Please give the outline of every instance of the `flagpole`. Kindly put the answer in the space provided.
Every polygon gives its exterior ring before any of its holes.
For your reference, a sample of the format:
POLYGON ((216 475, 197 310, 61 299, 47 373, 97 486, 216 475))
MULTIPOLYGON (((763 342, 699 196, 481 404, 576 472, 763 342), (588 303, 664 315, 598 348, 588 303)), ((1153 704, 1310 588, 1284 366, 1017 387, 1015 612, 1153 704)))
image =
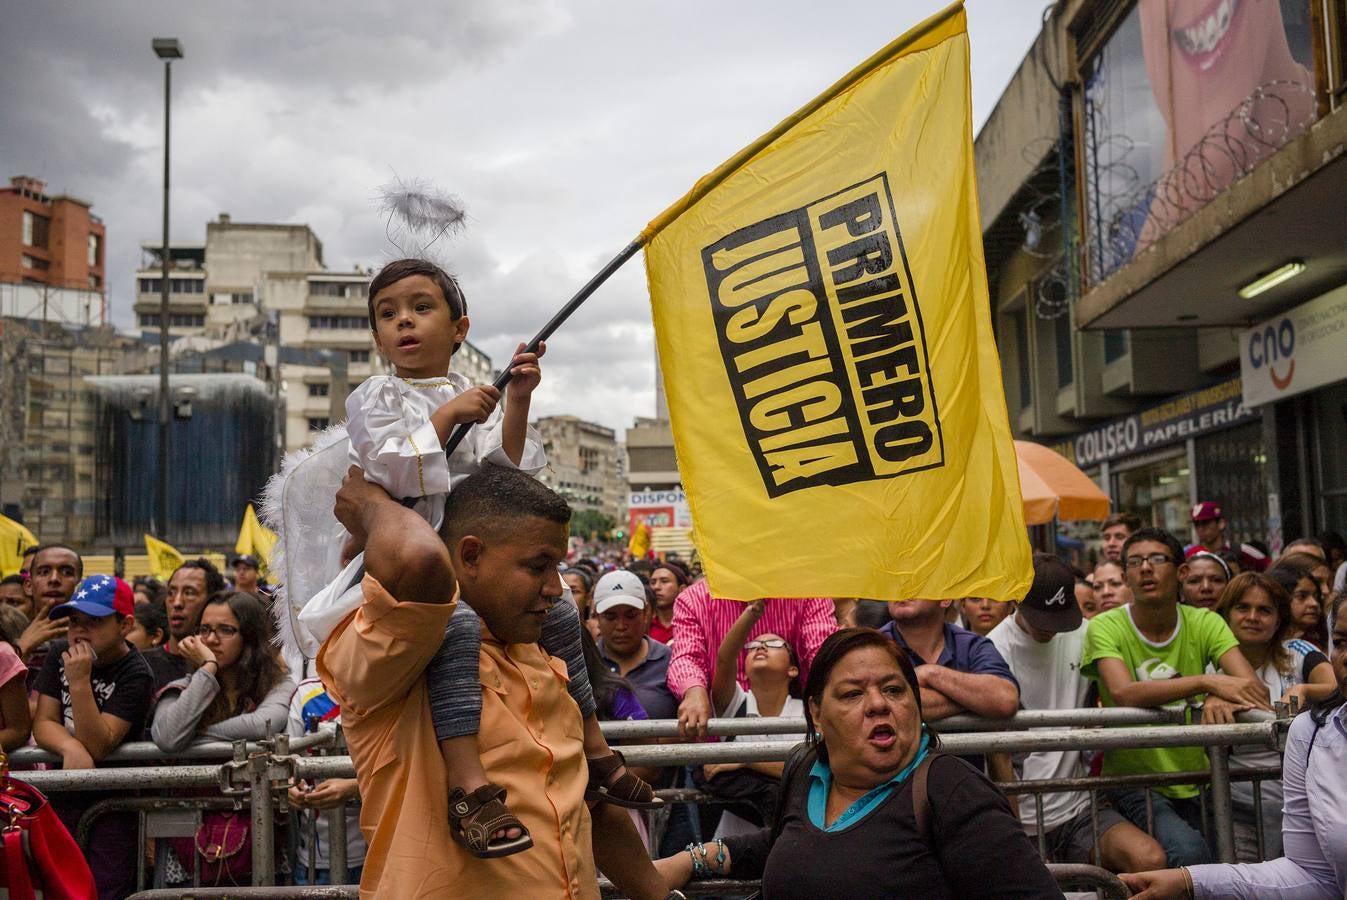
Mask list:
MULTIPOLYGON (((639 237, 630 243, 588 281, 542 328, 526 346, 523 352, 530 353, 536 352, 540 344, 548 338, 610 277, 641 249, 644 243, 639 237)), ((451 454, 472 427, 474 423, 461 423, 452 432, 444 448, 446 455, 451 454)), ((499 391, 503 391, 511 378, 511 368, 508 364, 492 385, 499 391)))

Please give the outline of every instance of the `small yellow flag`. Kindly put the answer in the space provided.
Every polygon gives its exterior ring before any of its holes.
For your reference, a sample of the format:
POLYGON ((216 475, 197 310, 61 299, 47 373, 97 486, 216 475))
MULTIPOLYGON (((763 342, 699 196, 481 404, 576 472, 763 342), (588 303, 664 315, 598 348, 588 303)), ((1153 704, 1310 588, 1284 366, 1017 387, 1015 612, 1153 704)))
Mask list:
POLYGON ((260 523, 252 504, 248 503, 235 547, 235 553, 253 555, 258 559, 262 576, 267 577, 271 551, 277 540, 277 535, 260 523))
POLYGON ((633 529, 629 544, 628 550, 634 559, 644 559, 649 552, 651 544, 651 527, 644 521, 639 521, 633 529))
POLYGON ((20 572, 23 551, 39 544, 38 540, 24 525, 0 514, 0 578, 20 572))
POLYGON ((973 166, 966 13, 957 3, 881 50, 810 104, 702 180, 642 233, 658 346, 679 466, 691 507, 696 539, 715 595, 731 598, 838 596, 884 599, 986 597, 1002 600, 1022 598, 1032 580, 1031 559, 990 311, 973 166))
POLYGON ((184 557, 178 550, 169 544, 151 536, 147 532, 144 536, 150 571, 155 577, 166 582, 177 568, 183 563, 184 557))

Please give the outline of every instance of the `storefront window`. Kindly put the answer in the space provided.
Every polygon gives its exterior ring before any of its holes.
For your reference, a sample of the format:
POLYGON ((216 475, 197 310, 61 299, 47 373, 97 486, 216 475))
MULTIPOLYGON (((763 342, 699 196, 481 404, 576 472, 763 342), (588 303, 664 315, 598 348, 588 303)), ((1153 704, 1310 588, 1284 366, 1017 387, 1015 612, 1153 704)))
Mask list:
POLYGON ((1197 468, 1198 500, 1214 500, 1221 505, 1227 525, 1226 538, 1232 544, 1251 540, 1268 541, 1268 488, 1266 480, 1266 463, 1261 422, 1255 422, 1195 439, 1194 445, 1197 468))
POLYGON ((1135 513, 1146 523, 1169 530, 1185 543, 1191 540, 1189 491, 1190 473, 1186 453, 1181 447, 1159 459, 1114 473, 1114 509, 1135 513))
POLYGON ((1137 4, 1084 67, 1086 113, 1084 122, 1087 278, 1097 284, 1310 125, 1317 115, 1312 42, 1311 0, 1282 0, 1203 2, 1146 0, 1137 4))

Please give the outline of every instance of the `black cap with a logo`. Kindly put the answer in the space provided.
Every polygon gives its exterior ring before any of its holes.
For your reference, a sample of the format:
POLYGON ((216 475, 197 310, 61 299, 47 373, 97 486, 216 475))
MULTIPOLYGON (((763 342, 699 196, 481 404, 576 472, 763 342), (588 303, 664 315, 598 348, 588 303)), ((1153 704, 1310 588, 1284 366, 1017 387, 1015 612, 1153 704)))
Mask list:
POLYGON ((1083 617, 1075 597, 1075 578, 1071 569, 1057 557, 1038 553, 1034 559, 1034 578, 1030 590, 1018 607, 1018 614, 1023 615, 1028 624, 1040 630, 1057 633, 1073 631, 1082 625, 1083 617))

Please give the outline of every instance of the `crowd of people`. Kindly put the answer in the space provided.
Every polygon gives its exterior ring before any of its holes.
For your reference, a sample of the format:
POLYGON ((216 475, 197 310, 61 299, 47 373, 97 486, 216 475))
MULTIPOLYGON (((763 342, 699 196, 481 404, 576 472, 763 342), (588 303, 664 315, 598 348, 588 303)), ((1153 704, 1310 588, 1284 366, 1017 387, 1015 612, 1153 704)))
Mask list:
MULTIPOLYGON (((334 500, 342 569, 298 616, 319 649, 314 659, 278 647, 256 558, 234 558, 228 578, 205 558, 185 560, 163 584, 86 572, 77 548, 47 543, 26 553, 21 574, 0 584, 0 739, 7 751, 33 742, 72 769, 100 767, 126 741, 151 740, 166 754, 190 754, 192 743, 300 735, 339 721, 357 776, 288 785, 293 821, 277 827, 278 878, 304 885, 332 881, 332 825, 345 823, 347 876, 372 897, 463 896, 518 890, 529 896, 595 897, 599 870, 631 898, 662 898, 698 877, 761 878, 766 897, 873 896, 877 884, 934 897, 1058 895, 1045 862, 1100 863, 1151 896, 1341 896, 1347 874, 1342 688, 1347 677, 1347 637, 1341 617, 1347 546, 1336 533, 1292 542, 1276 555, 1253 543, 1229 546, 1218 502, 1193 507, 1191 544, 1124 513, 1104 522, 1094 567, 1085 572, 1050 554, 1035 555, 1033 585, 1021 599, 760 598, 747 603, 715 596, 694 564, 610 552, 576 558, 566 537, 571 509, 532 475, 546 461, 526 414, 545 347, 515 354, 504 414, 499 391, 448 376, 449 359, 467 335, 466 302, 453 279, 430 263, 405 259, 388 265, 370 284, 370 328, 396 373, 369 380, 348 404, 351 467, 334 500), (1023 710, 1192 707, 1211 725, 1279 704, 1310 710, 1295 720, 1284 759, 1265 747, 1236 750, 1236 766, 1282 767, 1283 776, 1233 788, 1237 866, 1217 866, 1200 785, 1181 776, 1209 768, 1200 746, 960 755, 941 753, 940 722, 961 713, 1001 721, 1023 710), (707 742, 711 718, 804 716, 807 739, 785 762, 719 762, 702 766, 630 767, 598 726, 602 720, 675 719, 678 742, 707 742), (996 783, 1105 776, 1097 807, 1082 789, 1007 797, 996 783), (664 804, 655 788, 696 788, 712 802, 664 804), (470 437, 447 455, 440 448, 459 425, 470 437)), ((129 895, 143 852, 159 885, 247 883, 252 819, 241 811, 207 809, 195 834, 140 847, 135 813, 109 811, 93 820, 85 851, 102 899, 129 895)), ((72 833, 99 794, 59 792, 52 804, 72 833)))

